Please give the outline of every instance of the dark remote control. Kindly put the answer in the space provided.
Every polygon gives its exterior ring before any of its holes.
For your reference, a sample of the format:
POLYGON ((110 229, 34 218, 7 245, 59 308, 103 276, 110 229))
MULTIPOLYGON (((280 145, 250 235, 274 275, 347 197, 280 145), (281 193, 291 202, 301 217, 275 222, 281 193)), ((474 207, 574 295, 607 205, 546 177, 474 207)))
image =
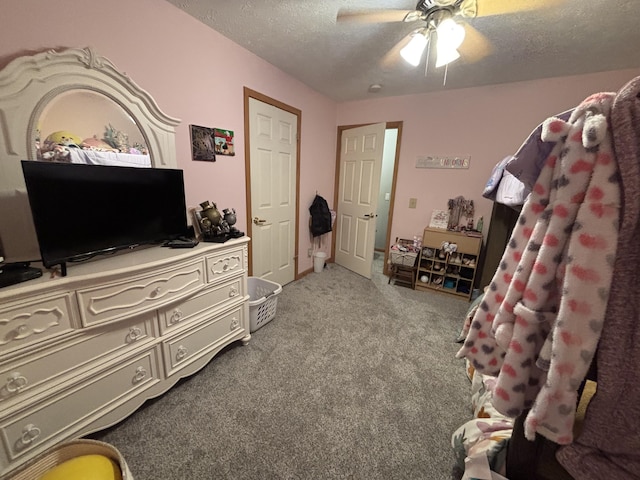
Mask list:
POLYGON ((166 243, 165 246, 167 246, 171 248, 191 248, 195 247, 199 242, 198 241, 186 240, 173 240, 166 243))

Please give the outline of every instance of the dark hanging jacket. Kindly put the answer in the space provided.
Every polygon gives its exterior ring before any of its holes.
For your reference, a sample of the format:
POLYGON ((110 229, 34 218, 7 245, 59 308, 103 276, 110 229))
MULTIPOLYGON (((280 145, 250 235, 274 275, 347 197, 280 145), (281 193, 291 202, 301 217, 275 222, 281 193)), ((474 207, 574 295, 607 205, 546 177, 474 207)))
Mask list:
POLYGON ((331 213, 328 206, 327 202, 323 197, 316 195, 312 204, 309 209, 311 215, 310 228, 313 237, 316 237, 332 231, 331 213))

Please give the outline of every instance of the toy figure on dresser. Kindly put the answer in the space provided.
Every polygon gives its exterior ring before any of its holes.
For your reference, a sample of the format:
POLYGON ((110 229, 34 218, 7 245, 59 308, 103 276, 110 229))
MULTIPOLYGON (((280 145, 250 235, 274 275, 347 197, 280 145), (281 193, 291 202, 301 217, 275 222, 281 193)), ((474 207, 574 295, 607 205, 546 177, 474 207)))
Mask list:
POLYGON ((229 238, 227 234, 229 229, 228 225, 224 220, 221 214, 218 210, 216 204, 209 201, 205 201, 200 204, 203 210, 199 212, 199 222, 202 232, 204 242, 210 242, 223 243, 229 238))
POLYGON ((230 238, 238 238, 244 236, 244 232, 240 232, 237 228, 233 227, 236 221, 235 209, 224 209, 224 217, 218 210, 216 204, 209 201, 206 201, 200 204, 202 211, 198 212, 200 226, 203 236, 203 241, 221 243, 225 242, 230 238))
POLYGON ((234 226, 237 220, 236 216, 236 212, 234 208, 229 209, 223 209, 224 216, 224 220, 229 227, 229 238, 239 238, 244 236, 244 232, 240 231, 234 226))

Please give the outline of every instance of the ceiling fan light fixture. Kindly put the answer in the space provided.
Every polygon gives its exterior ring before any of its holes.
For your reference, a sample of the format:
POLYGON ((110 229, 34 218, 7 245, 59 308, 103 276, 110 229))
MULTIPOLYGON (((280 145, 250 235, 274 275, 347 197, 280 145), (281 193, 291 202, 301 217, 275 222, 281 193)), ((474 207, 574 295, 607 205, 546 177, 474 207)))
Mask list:
POLYGON ((428 42, 428 39, 423 31, 417 31, 412 37, 408 44, 402 49, 400 53, 403 59, 413 66, 417 66, 419 65, 423 54, 428 42))
POLYGON ((463 26, 457 23, 452 18, 445 18, 438 26, 436 30, 438 45, 445 44, 448 49, 456 50, 461 45, 465 37, 465 30, 463 26))
POLYGON ((440 42, 438 42, 437 49, 436 68, 446 65, 460 58, 460 54, 455 48, 451 48, 445 44, 441 46, 440 42))

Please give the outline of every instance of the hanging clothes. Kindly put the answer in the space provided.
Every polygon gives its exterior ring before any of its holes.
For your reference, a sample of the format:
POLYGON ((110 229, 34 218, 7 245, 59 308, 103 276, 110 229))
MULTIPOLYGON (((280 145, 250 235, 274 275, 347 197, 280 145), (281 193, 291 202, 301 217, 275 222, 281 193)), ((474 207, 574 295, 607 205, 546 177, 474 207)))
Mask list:
POLYGON ((504 168, 514 157, 510 155, 495 165, 482 193, 483 197, 502 204, 518 209, 524 204, 526 199, 530 192, 521 181, 504 168))
POLYGON ((474 318, 465 342, 456 356, 468 358, 479 372, 497 376, 493 397, 494 408, 507 416, 516 417, 525 409, 532 408, 525 421, 525 436, 532 441, 537 432, 560 444, 571 443, 578 387, 586 374, 595 351, 602 327, 617 241, 620 193, 616 164, 607 122, 615 93, 603 93, 590 96, 573 111, 568 122, 553 117, 544 122, 542 136, 544 140, 555 144, 522 211, 500 265, 474 318))
POLYGON ((317 237, 332 231, 332 216, 327 201, 322 197, 316 194, 316 195, 309 209, 311 215, 310 224, 310 230, 313 237, 317 237))
POLYGON ((597 393, 589 403, 580 435, 573 444, 560 448, 556 456, 565 469, 576 479, 587 480, 604 479, 627 480, 640 479, 640 353, 640 296, 636 289, 640 282, 640 158, 640 77, 636 77, 622 88, 614 100, 611 116, 613 141, 621 179, 622 197, 619 237, 608 304, 597 354, 597 393))
MULTIPOLYGON (((505 169, 512 174, 523 183, 528 192, 532 189, 544 165, 546 160, 557 142, 542 138, 542 134, 543 124, 539 124, 531 133, 515 153, 510 161, 505 165, 505 169)), ((567 121, 573 112, 573 108, 553 116, 556 118, 567 121)))

